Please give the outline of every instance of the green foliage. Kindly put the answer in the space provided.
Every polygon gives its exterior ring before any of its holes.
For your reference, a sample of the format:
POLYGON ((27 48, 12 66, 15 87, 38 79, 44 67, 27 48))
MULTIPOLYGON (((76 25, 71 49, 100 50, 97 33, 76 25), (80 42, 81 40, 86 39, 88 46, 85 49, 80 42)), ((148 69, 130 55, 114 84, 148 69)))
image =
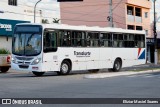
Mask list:
POLYGON ((48 24, 50 22, 46 19, 42 19, 42 23, 44 24, 48 24))
POLYGON ((10 54, 10 51, 6 49, 0 49, 0 54, 10 54))
POLYGON ((60 19, 54 18, 53 19, 53 23, 59 23, 60 19))

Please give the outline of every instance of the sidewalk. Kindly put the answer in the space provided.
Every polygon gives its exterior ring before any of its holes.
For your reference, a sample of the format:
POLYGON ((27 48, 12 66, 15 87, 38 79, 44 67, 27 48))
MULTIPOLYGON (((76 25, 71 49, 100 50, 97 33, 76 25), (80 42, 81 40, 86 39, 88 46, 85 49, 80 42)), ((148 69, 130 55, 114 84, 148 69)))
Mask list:
POLYGON ((160 64, 155 65, 154 63, 148 63, 146 64, 140 65, 129 67, 122 68, 121 71, 140 71, 151 70, 155 70, 159 69, 160 71, 160 64))
POLYGON ((140 74, 151 73, 156 72, 160 72, 160 64, 157 65, 153 64, 149 63, 151 64, 146 64, 134 66, 130 67, 122 68, 120 72, 103 72, 107 70, 105 69, 103 70, 98 73, 94 74, 88 74, 84 75, 84 78, 104 78, 113 77, 120 76, 124 76, 128 75, 127 76, 131 75, 140 74))

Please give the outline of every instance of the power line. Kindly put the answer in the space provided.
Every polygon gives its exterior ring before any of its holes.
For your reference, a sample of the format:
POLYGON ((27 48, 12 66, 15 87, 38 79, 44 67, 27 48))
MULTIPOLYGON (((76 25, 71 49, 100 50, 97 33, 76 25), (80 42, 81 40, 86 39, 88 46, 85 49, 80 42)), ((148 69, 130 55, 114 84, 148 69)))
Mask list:
MULTIPOLYGON (((63 9, 70 8, 78 7, 82 7, 95 6, 103 6, 104 5, 105 6, 110 4, 108 3, 106 3, 98 4, 97 3, 95 4, 83 5, 85 4, 81 5, 71 6, 67 7, 63 7, 63 9)), ((115 4, 120 4, 118 3, 112 3, 115 4)), ((125 2, 120 2, 123 3, 127 3, 125 2)))
MULTIPOLYGON (((98 20, 100 21, 96 20, 84 20, 70 19, 59 19, 62 20, 66 20, 73 21, 77 21, 90 22, 106 22, 106 20, 98 20)), ((34 16, 32 15, 31 15, 20 13, 13 12, 7 11, 4 12, 15 14, 23 15, 30 16, 34 16)), ((126 25, 126 24, 116 21, 112 21, 115 22, 120 23, 126 25)), ((54 18, 52 17, 45 17, 45 16, 42 18, 54 18)), ((144 24, 147 25, 151 25, 149 24, 144 24)), ((38 16, 36 17, 40 17, 42 16, 38 16)))
POLYGON ((117 3, 117 4, 112 10, 113 12, 115 8, 116 9, 118 6, 122 1, 123 0, 121 0, 117 3))

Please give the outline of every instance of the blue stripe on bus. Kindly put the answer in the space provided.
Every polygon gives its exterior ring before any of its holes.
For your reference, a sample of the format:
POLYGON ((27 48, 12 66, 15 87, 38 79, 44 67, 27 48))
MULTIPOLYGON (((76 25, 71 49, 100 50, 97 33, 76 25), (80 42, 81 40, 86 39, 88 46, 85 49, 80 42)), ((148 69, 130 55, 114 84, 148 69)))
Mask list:
POLYGON ((141 55, 140 55, 138 59, 145 59, 145 48, 144 50, 141 55))

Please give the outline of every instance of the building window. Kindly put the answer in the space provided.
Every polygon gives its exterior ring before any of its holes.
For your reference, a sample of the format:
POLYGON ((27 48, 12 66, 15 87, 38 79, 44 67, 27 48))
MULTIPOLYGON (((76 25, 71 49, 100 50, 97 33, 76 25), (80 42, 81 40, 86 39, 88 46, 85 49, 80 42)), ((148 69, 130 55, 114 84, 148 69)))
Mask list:
POLYGON ((127 25, 127 28, 131 30, 135 30, 135 26, 133 25, 127 25))
POLYGON ((135 8, 135 16, 137 16, 141 17, 141 8, 135 8))
POLYGON ((143 30, 142 26, 136 26, 136 30, 143 30))
POLYGON ((127 7, 127 14, 129 15, 133 15, 133 13, 134 7, 128 6, 127 7))
POLYGON ((145 12, 145 18, 148 18, 148 12, 145 12))
POLYGON ((8 5, 17 6, 17 0, 8 0, 8 5))

